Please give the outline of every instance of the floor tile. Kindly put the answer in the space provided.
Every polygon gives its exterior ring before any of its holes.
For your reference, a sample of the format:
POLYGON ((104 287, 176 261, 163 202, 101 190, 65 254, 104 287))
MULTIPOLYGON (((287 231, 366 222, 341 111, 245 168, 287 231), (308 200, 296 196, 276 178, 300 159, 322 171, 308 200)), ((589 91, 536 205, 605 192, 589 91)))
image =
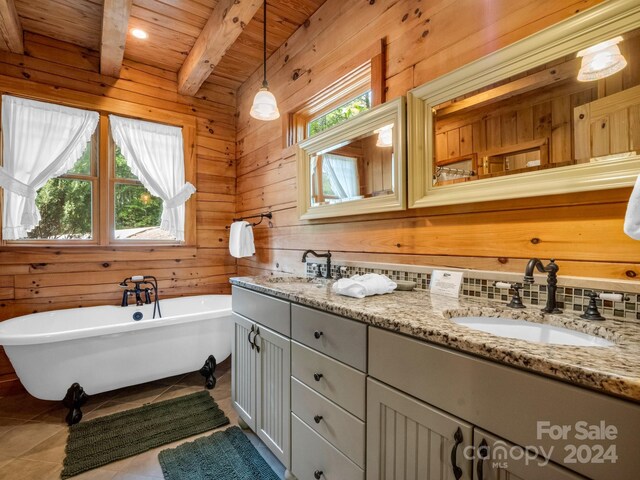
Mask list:
POLYGON ((56 406, 58 402, 39 400, 25 392, 18 394, 0 398, 0 412, 3 417, 8 417, 29 420, 40 414, 45 412, 56 406))
MULTIPOLYGON (((10 418, 0 417, 0 437, 10 430, 19 425, 26 423, 28 421, 14 418, 10 418)), ((5 412, 0 412, 3 413, 5 412)))
POLYGON ((1 467, 0 468, 0 480, 59 480, 62 467, 62 465, 52 463, 35 461, 20 459, 16 459, 1 467))
POLYGON ((112 401, 108 401, 94 410, 84 415, 82 421, 85 421, 111 414, 120 412, 139 407, 143 405, 142 403, 123 403, 112 401))
POLYGON ((102 468, 90 470, 79 475, 72 477, 75 480, 112 480, 119 472, 106 470, 102 468))
POLYGON ((65 457, 65 450, 68 437, 68 429, 64 427, 64 429, 38 444, 20 456, 20 458, 38 461, 43 461, 62 464, 65 457))
POLYGON ((193 386, 179 385, 175 385, 170 387, 163 393, 161 395, 154 399, 152 403, 156 403, 158 402, 176 398, 186 395, 199 392, 203 390, 203 386, 193 386))
POLYGON ((28 422, 17 426, 5 433, 0 439, 0 452, 8 456, 18 457, 24 454, 45 440, 62 431, 65 427, 58 425, 54 425, 32 422, 28 422))
POLYGON ((143 404, 152 402, 152 401, 171 387, 154 382, 128 387, 121 389, 109 401, 121 403, 132 403, 143 404))

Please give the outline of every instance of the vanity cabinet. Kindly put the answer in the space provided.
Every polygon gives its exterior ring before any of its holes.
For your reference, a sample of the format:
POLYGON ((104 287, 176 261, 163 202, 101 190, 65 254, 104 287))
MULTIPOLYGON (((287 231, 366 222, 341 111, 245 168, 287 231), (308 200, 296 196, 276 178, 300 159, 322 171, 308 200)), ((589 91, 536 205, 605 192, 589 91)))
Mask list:
POLYGON ((364 480, 365 457, 366 379, 367 351, 367 326, 361 323, 299 305, 292 305, 292 368, 291 387, 292 461, 291 472, 300 480, 364 480))
POLYGON ((472 461, 463 454, 473 445, 473 429, 472 425, 369 378, 367 382, 367 480, 414 480, 425 479, 472 480, 472 461))
MULTIPOLYGON (((425 408, 435 409, 474 427, 474 437, 490 432, 516 448, 515 454, 509 454, 508 468, 519 468, 512 473, 524 479, 581 478, 570 474, 570 470, 593 480, 635 479, 640 468, 637 443, 640 420, 640 405, 611 397, 542 376, 472 356, 382 329, 369 327, 369 376, 388 385, 397 396, 410 395, 425 408), (520 469, 518 453, 523 446, 552 460, 543 470, 530 461, 526 469, 520 469), (615 458, 602 458, 601 447, 614 453, 615 458), (583 436, 587 428, 592 437, 583 436), (607 438, 602 438, 605 431, 611 432, 607 438), (573 454, 575 449, 581 449, 578 455, 573 454)), ((380 416, 380 403, 369 399, 367 415, 369 432, 367 448, 368 468, 376 465, 374 460, 378 455, 384 438, 389 438, 381 426, 374 428, 376 416, 380 416)), ((483 465, 490 478, 509 478, 504 468, 491 468, 488 460, 483 465)), ((411 418, 405 410, 395 410, 397 401, 384 409, 411 418)), ((368 479, 393 478, 368 472, 368 479)), ((375 392, 370 381, 368 396, 375 392)))
POLYGON ((239 416, 258 436, 288 470, 290 466, 290 390, 291 342, 289 336, 290 316, 290 303, 241 289, 234 286, 233 299, 234 334, 232 353, 232 402, 239 416))

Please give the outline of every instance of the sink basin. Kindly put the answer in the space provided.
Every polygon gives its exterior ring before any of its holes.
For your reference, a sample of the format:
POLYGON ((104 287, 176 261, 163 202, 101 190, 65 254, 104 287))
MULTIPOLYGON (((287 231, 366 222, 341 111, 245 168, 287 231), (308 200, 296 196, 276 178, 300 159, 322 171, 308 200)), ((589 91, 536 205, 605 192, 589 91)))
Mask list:
POLYGON ((518 339, 536 343, 588 347, 592 346, 603 347, 613 346, 613 342, 600 337, 557 326, 526 321, 495 317, 458 317, 450 319, 456 324, 497 336, 518 339))

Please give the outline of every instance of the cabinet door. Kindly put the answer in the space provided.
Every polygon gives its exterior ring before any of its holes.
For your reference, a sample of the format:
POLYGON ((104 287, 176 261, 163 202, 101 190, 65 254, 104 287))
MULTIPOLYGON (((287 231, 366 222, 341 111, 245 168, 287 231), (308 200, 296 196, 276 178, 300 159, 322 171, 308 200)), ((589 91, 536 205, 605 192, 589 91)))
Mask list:
POLYGON ((537 455, 532 451, 526 451, 521 447, 494 436, 475 427, 474 432, 474 450, 476 459, 475 468, 475 480, 578 480, 584 478, 561 467, 537 455))
POLYGON ((290 339, 257 324, 256 348, 257 368, 257 392, 256 433, 286 468, 290 468, 290 339))
POLYGON ((256 324, 240 315, 234 313, 234 336, 232 348, 232 399, 233 405, 239 416, 252 430, 256 431, 256 350, 251 342, 256 334, 256 324))
POLYGON ((472 463, 470 458, 465 458, 465 454, 473 444, 471 425, 389 387, 369 378, 367 384, 367 480, 471 480, 472 463))

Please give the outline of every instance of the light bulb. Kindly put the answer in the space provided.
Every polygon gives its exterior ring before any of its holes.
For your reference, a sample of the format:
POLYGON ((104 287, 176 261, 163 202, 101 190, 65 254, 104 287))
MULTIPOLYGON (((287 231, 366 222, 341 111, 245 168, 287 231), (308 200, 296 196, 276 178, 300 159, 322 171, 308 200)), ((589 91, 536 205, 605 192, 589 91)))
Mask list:
POLYGON ((280 114, 277 106, 277 102, 273 94, 268 89, 268 87, 262 87, 257 93, 254 98, 253 104, 250 113, 251 116, 259 120, 266 120, 264 121, 274 120, 280 117, 280 114))
POLYGON ((376 131, 378 134, 378 138, 376 144, 377 147, 393 147, 393 124, 384 126, 376 131))
POLYGON ((141 29, 135 28, 131 30, 131 34, 135 37, 139 39, 146 39, 149 37, 148 36, 147 32, 141 29))

